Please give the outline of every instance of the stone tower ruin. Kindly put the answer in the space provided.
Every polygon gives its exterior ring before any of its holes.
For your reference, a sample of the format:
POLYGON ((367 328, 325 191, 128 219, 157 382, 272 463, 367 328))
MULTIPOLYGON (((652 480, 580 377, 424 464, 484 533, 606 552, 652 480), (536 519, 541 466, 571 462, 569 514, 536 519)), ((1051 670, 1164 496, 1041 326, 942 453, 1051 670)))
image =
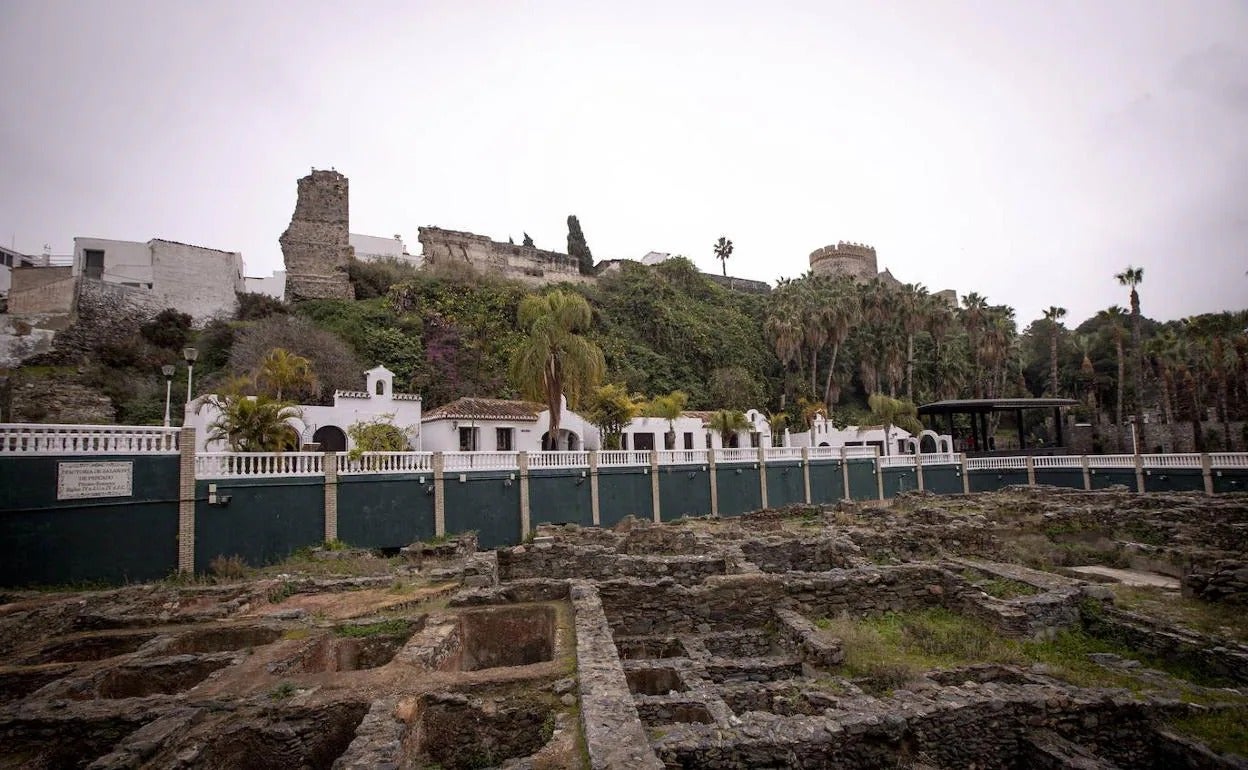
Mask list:
POLYGON ((856 281, 869 281, 878 275, 876 250, 872 246, 842 241, 836 244, 823 247, 812 252, 809 256, 809 262, 813 273, 820 276, 837 277, 848 277, 856 281))
POLYGON ((308 175, 298 180, 296 206, 289 226, 279 239, 287 272, 286 297, 292 301, 311 299, 354 299, 354 293, 348 279, 347 270, 353 251, 349 243, 348 178, 334 170, 314 170, 308 175))

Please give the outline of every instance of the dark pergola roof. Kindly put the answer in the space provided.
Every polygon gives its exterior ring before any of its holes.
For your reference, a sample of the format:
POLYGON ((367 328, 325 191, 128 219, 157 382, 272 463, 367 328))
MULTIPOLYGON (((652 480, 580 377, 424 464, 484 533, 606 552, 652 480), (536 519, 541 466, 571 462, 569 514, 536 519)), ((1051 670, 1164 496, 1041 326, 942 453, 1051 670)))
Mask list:
POLYGON ((1077 405, 1077 400, 1062 398, 997 398, 995 399, 967 399, 939 401, 919 406, 917 410, 919 415, 950 414, 948 413, 963 414, 987 413, 994 411, 1013 411, 1023 409, 1064 407, 1077 405))

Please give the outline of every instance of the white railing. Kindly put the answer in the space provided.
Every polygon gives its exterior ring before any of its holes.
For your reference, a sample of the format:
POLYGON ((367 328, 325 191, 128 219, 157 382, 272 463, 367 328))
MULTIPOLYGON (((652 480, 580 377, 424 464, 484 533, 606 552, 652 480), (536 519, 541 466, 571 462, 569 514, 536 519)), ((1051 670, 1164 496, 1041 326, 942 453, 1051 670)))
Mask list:
POLYGON ((841 447, 820 446, 818 447, 810 447, 808 457, 811 459, 840 459, 841 455, 841 447))
POLYGON ((658 452, 660 465, 706 465, 709 461, 709 455, 707 450, 704 449, 700 450, 663 450, 658 452))
POLYGON ((598 452, 598 461, 599 467, 638 466, 647 466, 651 464, 649 451, 631 450, 606 450, 598 452))
POLYGON ((432 452, 368 452, 353 458, 346 452, 337 452, 338 473, 347 475, 385 473, 432 473, 432 452))
POLYGON ((1134 455, 1090 455, 1088 458, 1088 467, 1094 469, 1127 468, 1133 469, 1135 465, 1134 455))
POLYGON ((550 451, 548 452, 534 452, 528 453, 528 464, 530 469, 543 468, 589 468, 589 453, 584 451, 550 451))
POLYGON ((717 463, 736 463, 745 462, 754 463, 758 462, 758 453, 757 449, 751 448, 725 448, 715 450, 716 459, 717 463))
POLYGON ((881 456, 878 460, 880 467, 914 467, 916 464, 915 455, 899 455, 881 456))
POLYGON ((921 455, 921 461, 924 466, 944 465, 961 463, 961 456, 956 453, 931 453, 921 455))
POLYGON ((764 449, 764 455, 767 461, 771 461, 798 460, 802 459, 802 449, 799 447, 772 447, 764 449))
POLYGON ((290 476, 323 476, 323 454, 310 452, 257 452, 253 453, 198 453, 195 458, 196 478, 202 479, 221 478, 240 478, 290 476))
POLYGON ((875 447, 871 446, 843 446, 846 458, 864 458, 862 457, 872 458, 876 457, 877 451, 875 447))
POLYGON ((1146 454, 1141 456, 1142 466, 1147 469, 1186 468, 1201 468, 1201 456, 1197 454, 1146 454))
POLYGON ((1083 457, 1078 455, 1074 456, 1057 456, 1037 456, 1033 458, 1033 465, 1035 469, 1082 469, 1083 465, 1083 457))
POLYGON ((1212 468, 1248 468, 1248 453, 1211 453, 1210 458, 1212 468))
POLYGON ((1026 458, 1022 456, 1008 456, 1006 457, 992 457, 970 458, 966 460, 966 470, 1014 470, 1026 468, 1026 458))
POLYGON ((482 470, 518 470, 518 453, 514 452, 445 452, 444 457, 444 470, 448 472, 453 471, 482 470))
POLYGON ((57 424, 10 424, 0 424, 0 455, 56 455, 175 454, 179 452, 179 428, 127 426, 57 424))

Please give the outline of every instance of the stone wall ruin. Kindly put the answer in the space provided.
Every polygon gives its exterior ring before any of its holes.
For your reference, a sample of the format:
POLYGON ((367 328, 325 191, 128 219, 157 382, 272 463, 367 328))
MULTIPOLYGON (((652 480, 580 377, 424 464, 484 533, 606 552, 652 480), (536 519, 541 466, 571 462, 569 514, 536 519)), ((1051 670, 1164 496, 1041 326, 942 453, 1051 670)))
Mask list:
POLYGON ((290 225, 280 238, 287 275, 286 295, 288 300, 295 301, 307 299, 355 299, 346 271, 353 252, 348 240, 349 214, 348 179, 334 170, 315 170, 297 181, 298 197, 290 225))

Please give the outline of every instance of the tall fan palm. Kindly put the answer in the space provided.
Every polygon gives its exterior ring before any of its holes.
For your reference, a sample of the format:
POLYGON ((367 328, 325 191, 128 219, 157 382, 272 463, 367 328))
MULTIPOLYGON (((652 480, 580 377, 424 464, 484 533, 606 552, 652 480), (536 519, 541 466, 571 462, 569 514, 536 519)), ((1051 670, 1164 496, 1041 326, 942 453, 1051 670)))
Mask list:
POLYGON ((1139 295, 1136 287, 1142 283, 1144 272, 1143 268, 1137 268, 1129 265, 1124 271, 1114 276, 1121 285, 1130 287, 1130 301, 1132 324, 1132 357, 1134 372, 1135 396, 1135 418, 1140 444, 1145 444, 1143 413, 1144 387, 1143 354, 1141 336, 1141 319, 1139 295))
POLYGON ((297 444, 297 435, 287 420, 302 416, 301 410, 294 405, 276 400, 266 395, 248 396, 235 393, 212 397, 212 401, 220 412, 209 426, 209 441, 225 440, 233 452, 272 452, 292 448, 297 444))
POLYGON ((515 384, 526 396, 544 402, 550 411, 549 433, 551 446, 558 446, 562 404, 562 396, 566 395, 570 406, 575 408, 581 396, 599 383, 606 368, 602 351, 580 333, 590 327, 591 311, 585 299, 576 294, 555 290, 542 295, 528 295, 521 301, 518 312, 519 327, 527 334, 513 354, 510 369, 515 384))
POLYGON ((916 335, 928 325, 926 315, 929 311, 928 290, 921 284, 905 284, 899 292, 897 310, 900 314, 902 328, 906 336, 905 391, 907 399, 914 401, 913 375, 914 371, 914 348, 916 335))
POLYGON ((1121 427, 1123 420, 1123 407, 1125 376, 1125 359, 1123 346, 1125 331, 1123 324, 1126 318, 1126 312, 1119 306, 1115 305, 1097 313, 1097 318, 1102 320, 1108 330, 1115 347, 1117 362, 1117 371, 1116 425, 1121 427))
POLYGON ((1181 342, 1173 330, 1167 329, 1150 340, 1146 345, 1146 352, 1152 362, 1162 393, 1163 418, 1166 424, 1174 424, 1174 413, 1173 404, 1176 394, 1175 370, 1178 362, 1181 342))
MULTIPOLYGON (((861 307, 858 296, 849 282, 841 280, 824 282, 823 304, 820 313, 820 319, 825 331, 826 342, 832 348, 825 385, 823 402, 831 409, 837 399, 833 398, 833 387, 837 372, 838 357, 851 332, 861 317, 861 307)), ((836 389, 839 397, 839 385, 836 389)))
POLYGON ((721 261, 724 277, 726 277, 726 261, 732 254, 734 247, 732 241, 723 236, 721 236, 714 245, 714 251, 717 259, 721 261))
POLYGON ((962 297, 961 319, 969 339, 969 346, 973 364, 972 372, 974 395, 978 397, 983 397, 982 359, 981 339, 989 312, 989 306, 986 298, 974 291, 962 297))
POLYGON ((885 455, 891 454, 891 431, 894 426, 900 427, 914 434, 920 433, 922 426, 917 417, 917 410, 913 403, 905 400, 893 398, 880 393, 872 393, 868 399, 868 405, 873 419, 878 421, 883 425, 885 436, 885 455))
POLYGON ((720 410, 711 416, 709 423, 710 429, 719 433, 721 437, 721 446, 727 448, 731 446, 739 431, 745 430, 750 427, 750 423, 742 412, 735 410, 720 410))
POLYGON ((924 314, 927 330, 932 339, 933 345, 932 378, 931 386, 937 394, 945 391, 944 379, 946 374, 946 367, 944 363, 944 347, 954 320, 953 313, 944 298, 928 294, 926 301, 926 308, 924 314))
POLYGON ((1058 341, 1061 328, 1060 319, 1066 316, 1067 311, 1064 307, 1051 306, 1043 312, 1045 320, 1049 322, 1050 330, 1051 395, 1055 397, 1060 396, 1058 365, 1058 341))

